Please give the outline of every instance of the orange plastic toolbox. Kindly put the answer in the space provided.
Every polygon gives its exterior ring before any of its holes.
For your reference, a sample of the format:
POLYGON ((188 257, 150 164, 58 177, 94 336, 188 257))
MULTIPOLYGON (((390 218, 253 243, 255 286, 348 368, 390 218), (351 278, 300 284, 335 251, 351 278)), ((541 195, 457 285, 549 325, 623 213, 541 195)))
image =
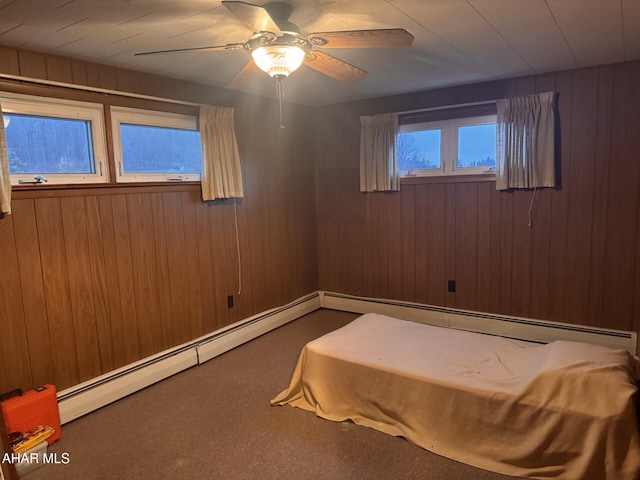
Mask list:
POLYGON ((1 403, 3 413, 7 430, 7 433, 14 432, 25 432, 39 425, 49 426, 54 429, 53 435, 47 439, 48 445, 52 444, 61 437, 61 426, 55 386, 48 384, 22 394, 9 398, 1 403))

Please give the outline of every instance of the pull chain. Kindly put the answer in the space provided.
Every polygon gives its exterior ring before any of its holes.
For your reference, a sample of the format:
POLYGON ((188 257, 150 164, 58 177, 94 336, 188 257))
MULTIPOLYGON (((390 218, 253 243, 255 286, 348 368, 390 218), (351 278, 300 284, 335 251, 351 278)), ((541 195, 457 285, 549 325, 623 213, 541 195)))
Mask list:
POLYGON ((285 128, 283 123, 282 100, 284 96, 284 75, 276 75, 276 89, 278 97, 279 104, 280 126, 281 130, 285 128))
POLYGON ((534 187, 531 199, 529 211, 528 209, 528 226, 530 227, 534 226, 532 224, 532 212, 534 205, 534 201, 537 188, 535 187, 534 187))

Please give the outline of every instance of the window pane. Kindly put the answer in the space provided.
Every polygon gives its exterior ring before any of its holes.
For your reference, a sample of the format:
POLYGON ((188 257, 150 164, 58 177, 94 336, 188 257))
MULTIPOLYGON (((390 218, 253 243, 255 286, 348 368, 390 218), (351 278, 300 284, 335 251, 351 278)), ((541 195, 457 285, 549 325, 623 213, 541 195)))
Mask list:
POLYGON ((124 173, 202 173, 200 133, 198 131, 125 124, 120 124, 120 132, 124 173))
POLYGON ((5 114, 6 136, 10 168, 11 174, 80 174, 95 173, 93 157, 91 134, 91 122, 86 120, 65 119, 14 114, 5 114))
POLYGON ((399 167, 401 171, 417 170, 422 169, 441 169, 441 163, 440 153, 441 149, 441 131, 439 130, 428 130, 413 132, 398 133, 397 142, 397 155, 399 167))
POLYGON ((496 124, 486 124, 484 125, 466 126, 458 128, 458 153, 457 168, 481 167, 480 166, 489 168, 495 167, 496 147, 496 124))

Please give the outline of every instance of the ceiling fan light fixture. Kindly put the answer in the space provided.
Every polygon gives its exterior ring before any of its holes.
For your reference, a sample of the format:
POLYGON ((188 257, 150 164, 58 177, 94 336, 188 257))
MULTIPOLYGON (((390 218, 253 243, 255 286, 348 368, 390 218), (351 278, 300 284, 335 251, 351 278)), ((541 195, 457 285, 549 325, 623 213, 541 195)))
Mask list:
POLYGON ((251 54, 257 66, 272 77, 279 76, 287 76, 292 72, 298 69, 302 63, 305 57, 305 51, 297 46, 283 45, 270 45, 259 47, 253 50, 251 54))

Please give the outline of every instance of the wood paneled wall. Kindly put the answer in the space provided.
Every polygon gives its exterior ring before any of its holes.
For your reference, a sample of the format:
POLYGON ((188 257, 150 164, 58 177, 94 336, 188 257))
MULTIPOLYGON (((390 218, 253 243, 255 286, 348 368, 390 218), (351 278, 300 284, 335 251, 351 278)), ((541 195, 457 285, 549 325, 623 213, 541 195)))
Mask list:
MULTIPOLYGON (((138 186, 14 191, 13 214, 0 220, 0 391, 52 382, 62 389, 319 289, 629 330, 640 331, 640 126, 640 63, 629 63, 457 87, 314 109, 289 106, 286 130, 278 129, 276 104, 270 100, 130 71, 0 46, 0 73, 4 73, 234 107, 246 192, 245 199, 201 203, 198 185, 138 186), (360 115, 479 101, 549 90, 558 91, 560 188, 538 190, 532 203, 532 191, 496 192, 493 181, 404 183, 399 194, 360 194, 358 184, 360 115), (242 265, 241 272, 242 294, 238 295, 234 212, 237 216, 242 265), (449 279, 456 280, 457 292, 446 292, 449 279), (228 310, 225 299, 233 293, 236 306, 228 310)), ((5 81, 0 87, 29 94, 35 87, 5 81)), ((93 94, 50 89, 52 93, 91 100, 93 94)), ((111 102, 144 107, 144 103, 114 98, 111 102)))
MULTIPOLYGON (((152 95, 235 107, 236 129, 244 175, 245 199, 202 203, 199 185, 127 186, 62 189, 13 189, 12 214, 0 220, 0 391, 52 383, 63 389, 317 290, 317 259, 313 161, 308 157, 303 134, 308 129, 306 109, 287 106, 287 129, 279 129, 277 105, 271 100, 58 57, 0 47, 0 72, 152 95), (236 252, 236 215, 241 259, 240 274, 236 252), (234 295, 235 307, 227 308, 227 295, 234 295)), ((10 83, 0 84, 0 88, 27 93, 49 90, 52 94, 103 102, 105 95, 10 83)), ((142 106, 140 101, 114 98, 107 101, 142 106)))
POLYGON ((634 62, 431 91, 317 109, 315 121, 317 182, 319 271, 321 289, 358 295, 396 299, 482 311, 628 330, 640 331, 640 134, 640 63, 634 62), (496 192, 494 181, 403 183, 400 193, 359 193, 359 116, 392 111, 402 111, 542 92, 558 91, 560 188, 538 190, 532 200, 532 191, 496 192), (456 293, 447 292, 447 280, 456 280, 456 293))

